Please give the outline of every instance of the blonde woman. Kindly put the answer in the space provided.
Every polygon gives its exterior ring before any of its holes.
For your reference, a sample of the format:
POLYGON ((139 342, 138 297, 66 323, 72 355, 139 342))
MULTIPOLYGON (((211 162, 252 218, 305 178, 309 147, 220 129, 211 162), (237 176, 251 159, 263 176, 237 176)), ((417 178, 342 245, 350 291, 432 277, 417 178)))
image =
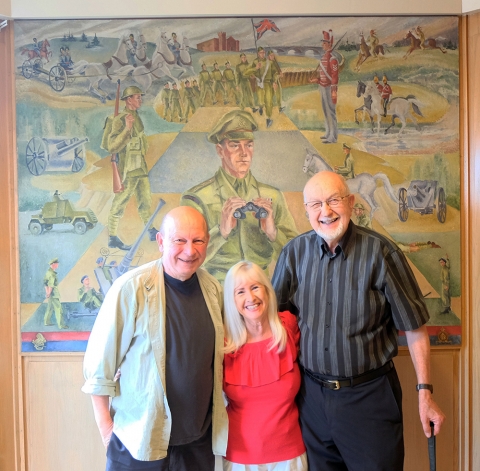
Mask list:
POLYGON ((224 390, 228 400, 229 433, 226 457, 223 462, 223 471, 304 471, 308 469, 304 443, 301 434, 295 397, 300 387, 300 371, 296 360, 300 334, 295 317, 289 312, 278 313, 276 299, 271 283, 261 268, 254 263, 243 261, 233 266, 227 274, 224 285, 226 344, 224 366, 224 390))

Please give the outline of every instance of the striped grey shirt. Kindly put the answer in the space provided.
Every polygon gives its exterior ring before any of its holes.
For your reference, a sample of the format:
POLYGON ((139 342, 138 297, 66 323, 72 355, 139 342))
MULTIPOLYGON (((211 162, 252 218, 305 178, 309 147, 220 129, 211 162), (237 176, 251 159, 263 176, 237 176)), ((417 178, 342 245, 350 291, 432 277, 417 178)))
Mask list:
POLYGON ((343 377, 354 376, 380 367, 396 356, 398 349, 398 330, 415 330, 427 322, 429 315, 418 285, 403 253, 392 241, 373 231, 356 225, 351 221, 333 255, 324 240, 312 230, 295 238, 285 245, 277 262, 272 281, 277 297, 280 311, 287 310, 297 315, 301 335, 299 360, 302 365, 315 373, 343 377))

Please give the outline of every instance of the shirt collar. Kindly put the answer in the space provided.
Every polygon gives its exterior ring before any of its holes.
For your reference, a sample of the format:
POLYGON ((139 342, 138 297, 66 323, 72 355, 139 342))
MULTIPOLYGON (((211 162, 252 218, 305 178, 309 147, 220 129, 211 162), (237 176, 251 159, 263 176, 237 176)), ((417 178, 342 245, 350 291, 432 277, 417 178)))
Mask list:
POLYGON ((327 243, 322 237, 318 236, 318 241, 320 245, 321 251, 321 259, 325 255, 330 258, 335 258, 338 254, 342 253, 344 261, 346 259, 350 248, 355 238, 356 228, 355 224, 350 220, 347 229, 345 233, 339 242, 333 253, 330 250, 327 243))
POLYGON ((244 182, 247 186, 248 187, 250 183, 250 178, 251 174, 250 169, 247 174, 244 178, 239 179, 233 176, 226 172, 223 167, 218 168, 225 178, 231 185, 231 186, 235 188, 237 181, 244 182))

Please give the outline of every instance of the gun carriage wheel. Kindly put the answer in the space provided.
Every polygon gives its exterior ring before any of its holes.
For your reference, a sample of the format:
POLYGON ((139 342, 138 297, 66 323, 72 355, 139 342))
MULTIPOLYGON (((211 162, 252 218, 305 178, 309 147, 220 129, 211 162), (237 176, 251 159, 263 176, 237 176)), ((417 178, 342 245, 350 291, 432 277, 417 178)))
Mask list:
POLYGON ((446 219, 446 210, 447 212, 446 197, 445 192, 443 188, 440 188, 438 193, 437 200, 437 206, 436 204, 437 212, 437 218, 440 223, 444 223, 446 219))
POLYGON ((22 67, 22 74, 26 79, 30 79, 32 77, 33 73, 33 67, 31 62, 29 61, 31 60, 27 60, 23 62, 22 67))
POLYGON ((407 221, 409 211, 407 197, 407 190, 404 188, 400 188, 398 196, 399 204, 398 215, 399 219, 403 222, 407 221))
POLYGON ((64 68, 58 65, 51 67, 49 74, 49 81, 50 85, 55 91, 59 92, 63 90, 65 86, 67 79, 67 74, 64 68))
POLYGON ((48 155, 46 146, 44 141, 37 137, 33 137, 27 145, 26 152, 26 164, 28 169, 32 174, 36 176, 40 175, 44 172, 47 165, 47 157, 48 155))

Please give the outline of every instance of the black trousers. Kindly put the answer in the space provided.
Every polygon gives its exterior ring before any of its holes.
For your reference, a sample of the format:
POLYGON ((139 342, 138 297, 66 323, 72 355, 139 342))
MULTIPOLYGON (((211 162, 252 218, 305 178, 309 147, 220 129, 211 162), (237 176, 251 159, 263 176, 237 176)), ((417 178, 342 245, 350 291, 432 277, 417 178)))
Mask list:
POLYGON ((302 384, 298 399, 302 434, 307 450, 309 469, 316 471, 402 471, 404 458, 402 407, 402 393, 397 374, 394 368, 385 375, 360 385, 333 390, 325 388, 306 375, 302 374, 302 384))
POLYGON ((135 459, 116 436, 112 434, 111 440, 107 450, 107 460, 106 471, 141 471, 145 470, 152 471, 214 471, 215 463, 215 459, 212 450, 212 431, 210 426, 204 436, 197 440, 188 444, 182 445, 168 446, 167 455, 164 459, 152 461, 140 461, 135 459))

